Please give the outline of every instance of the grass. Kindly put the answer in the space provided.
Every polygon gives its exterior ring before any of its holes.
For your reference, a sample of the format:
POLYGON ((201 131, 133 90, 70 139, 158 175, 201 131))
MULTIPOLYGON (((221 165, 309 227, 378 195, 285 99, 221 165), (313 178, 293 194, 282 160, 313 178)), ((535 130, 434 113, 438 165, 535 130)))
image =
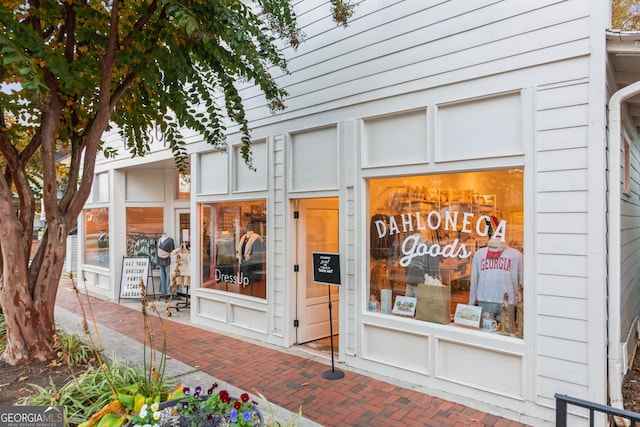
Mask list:
POLYGON ((70 334, 60 329, 55 337, 56 359, 57 363, 63 363, 72 366, 77 366, 85 364, 94 359, 95 353, 93 348, 84 342, 80 336, 75 334, 70 334))

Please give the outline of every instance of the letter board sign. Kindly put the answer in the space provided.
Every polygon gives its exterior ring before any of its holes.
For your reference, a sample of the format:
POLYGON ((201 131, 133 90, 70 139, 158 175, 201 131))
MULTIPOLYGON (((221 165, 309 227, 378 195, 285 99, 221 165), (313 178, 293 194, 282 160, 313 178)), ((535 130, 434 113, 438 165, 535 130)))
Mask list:
MULTIPOLYGON (((150 259, 147 257, 123 257, 120 290, 120 298, 140 298, 142 295, 142 290, 140 284, 141 279, 144 282, 145 286, 149 286, 147 280, 149 276, 150 259)), ((147 295, 155 293, 153 288, 147 290, 147 295)))
POLYGON ((312 252, 313 264, 313 278, 314 282, 336 285, 340 285, 340 262, 338 253, 324 253, 312 252))

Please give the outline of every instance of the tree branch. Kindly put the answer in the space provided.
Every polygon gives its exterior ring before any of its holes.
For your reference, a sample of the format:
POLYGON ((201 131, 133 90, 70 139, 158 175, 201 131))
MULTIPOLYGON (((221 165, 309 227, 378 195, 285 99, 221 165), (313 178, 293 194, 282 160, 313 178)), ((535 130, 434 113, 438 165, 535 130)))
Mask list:
MULTIPOLYGON (((3 195, 2 199, 7 200, 13 205, 12 183, 15 187, 19 202, 18 217, 16 220, 21 227, 20 242, 20 246, 24 256, 28 259, 31 243, 31 233, 33 221, 33 217, 35 213, 35 202, 33 192, 27 176, 26 171, 18 153, 14 145, 10 142, 7 134, 3 132, 0 135, 0 151, 6 162, 7 167, 4 174, 1 175, 3 185, 1 186, 3 195)), ((2 220, 5 221, 10 221, 9 217, 2 220)), ((14 213, 10 218, 17 218, 14 213)))
POLYGON ((44 111, 41 124, 41 146, 43 178, 43 200, 48 222, 59 222, 60 213, 57 204, 57 177, 55 165, 55 144, 57 137, 57 131, 63 109, 63 104, 58 92, 55 76, 45 69, 44 78, 46 84, 49 89, 49 105, 44 111))
POLYGON ((66 39, 67 41, 65 45, 65 57, 68 63, 73 62, 75 49, 76 49, 76 19, 75 6, 72 1, 65 4, 65 27, 66 39))
POLYGON ((142 17, 134 24, 133 29, 128 35, 124 37, 121 43, 122 47, 126 48, 131 46, 134 40, 133 36, 133 32, 137 30, 141 32, 144 27, 150 20, 156 11, 158 6, 157 0, 153 0, 148 7, 148 14, 142 17))

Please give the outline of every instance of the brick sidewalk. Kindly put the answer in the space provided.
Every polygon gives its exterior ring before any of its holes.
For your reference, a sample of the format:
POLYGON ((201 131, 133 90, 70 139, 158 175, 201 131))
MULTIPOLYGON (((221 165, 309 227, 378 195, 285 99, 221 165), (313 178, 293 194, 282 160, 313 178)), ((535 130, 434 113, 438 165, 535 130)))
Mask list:
MULTIPOLYGON (((213 332, 206 329, 174 321, 169 317, 167 355, 207 374, 250 392, 263 394, 270 402, 294 412, 302 406, 303 416, 325 426, 356 426, 360 427, 393 426, 478 426, 526 427, 524 424, 495 416, 451 402, 398 386, 350 371, 345 371, 344 378, 332 381, 323 378, 322 373, 330 369, 328 365, 281 351, 213 332)), ((140 311, 112 302, 90 297, 92 311, 97 322, 134 340, 141 341, 143 328, 143 319, 140 311)), ((68 280, 62 279, 58 293, 56 305, 76 314, 82 315, 77 299, 68 280)), ((161 329, 160 319, 153 317, 154 329, 159 334, 161 329)))

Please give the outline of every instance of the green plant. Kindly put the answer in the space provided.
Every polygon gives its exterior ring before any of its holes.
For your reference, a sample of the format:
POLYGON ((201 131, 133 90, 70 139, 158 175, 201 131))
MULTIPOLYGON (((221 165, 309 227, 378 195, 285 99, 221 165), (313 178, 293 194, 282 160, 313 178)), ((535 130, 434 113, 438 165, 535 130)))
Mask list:
POLYGON ((76 334, 70 334, 62 330, 59 330, 56 336, 55 344, 56 350, 56 360, 58 363, 62 363, 73 366, 77 366, 88 363, 94 356, 94 351, 92 347, 84 342, 80 336, 76 334))
MULTIPOLYGON (((139 367, 133 367, 122 361, 115 361, 111 363, 105 363, 99 368, 89 367, 85 373, 71 380, 58 390, 54 385, 47 389, 33 385, 35 393, 31 396, 20 400, 18 404, 28 406, 65 406, 69 423, 76 425, 84 423, 94 414, 98 413, 107 406, 112 410, 119 408, 123 414, 127 404, 133 407, 137 395, 138 396, 147 392, 139 386, 144 383, 146 375, 139 367), (114 398, 112 387, 114 387, 118 396, 117 404, 113 404, 114 398)), ((174 384, 163 380, 161 388, 165 397, 173 388, 174 384)))

